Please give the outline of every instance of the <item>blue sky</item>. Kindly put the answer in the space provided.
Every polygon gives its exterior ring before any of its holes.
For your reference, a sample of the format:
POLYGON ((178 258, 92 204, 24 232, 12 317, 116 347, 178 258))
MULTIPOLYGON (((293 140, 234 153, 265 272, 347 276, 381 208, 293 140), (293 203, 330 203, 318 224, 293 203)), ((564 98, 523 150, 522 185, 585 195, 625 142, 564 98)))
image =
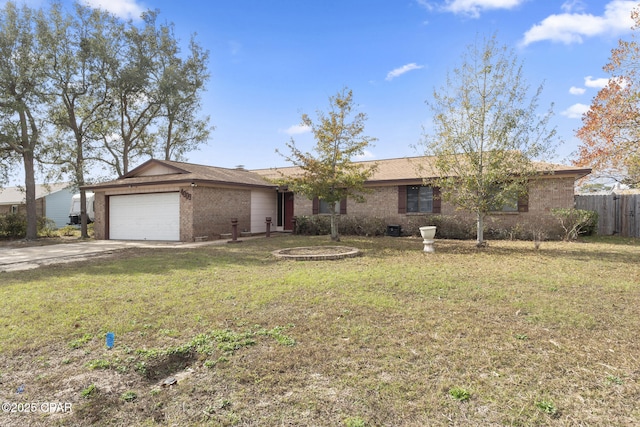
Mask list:
MULTIPOLYGON (((210 51, 210 80, 204 98, 204 110, 216 128, 206 146, 188 156, 191 162, 227 167, 243 166, 252 169, 287 165, 285 160, 275 152, 276 147, 286 151, 285 143, 293 137, 300 149, 311 149, 313 140, 308 130, 299 126, 301 113, 314 117, 317 110, 327 111, 329 97, 346 87, 352 90, 359 110, 367 114, 366 134, 379 139, 367 153, 367 160, 421 155, 416 148, 430 119, 426 101, 435 90, 444 86, 447 71, 460 64, 462 54, 471 42, 497 33, 499 43, 512 47, 523 64, 527 81, 532 88, 544 84, 540 105, 542 113, 553 103, 554 125, 564 143, 558 150, 556 162, 569 162, 578 144, 574 133, 581 125, 580 117, 608 76, 602 69, 620 38, 630 39, 630 10, 640 2, 615 0, 319 0, 182 0, 82 0, 87 4, 103 7, 126 18, 136 19, 144 9, 160 9, 160 21, 174 22, 177 36, 186 43, 193 32, 201 45, 210 51)), ((30 0, 29 5, 38 6, 46 3, 30 0)))

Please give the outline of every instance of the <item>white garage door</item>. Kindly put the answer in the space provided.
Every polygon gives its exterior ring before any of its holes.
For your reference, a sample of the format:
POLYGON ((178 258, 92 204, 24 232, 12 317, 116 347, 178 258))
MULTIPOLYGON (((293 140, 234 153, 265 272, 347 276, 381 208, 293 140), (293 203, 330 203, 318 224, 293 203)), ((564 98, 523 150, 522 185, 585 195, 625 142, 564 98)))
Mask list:
POLYGON ((111 196, 109 200, 109 238, 116 240, 159 240, 176 241, 180 240, 180 225, 179 193, 163 193, 111 196))

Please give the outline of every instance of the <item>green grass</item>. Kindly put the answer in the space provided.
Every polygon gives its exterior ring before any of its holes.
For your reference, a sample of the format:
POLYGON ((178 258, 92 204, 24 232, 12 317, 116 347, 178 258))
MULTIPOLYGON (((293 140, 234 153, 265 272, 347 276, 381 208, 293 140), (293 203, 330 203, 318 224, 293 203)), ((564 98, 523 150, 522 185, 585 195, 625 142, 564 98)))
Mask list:
POLYGON ((10 420, 38 425, 436 425, 633 425, 640 417, 640 372, 638 368, 640 317, 640 242, 636 239, 593 238, 576 243, 546 242, 536 251, 532 242, 491 242, 487 249, 476 249, 472 241, 436 241, 436 254, 423 254, 420 238, 343 238, 342 244, 361 248, 363 257, 334 261, 281 261, 270 256, 275 248, 332 244, 327 237, 288 237, 248 240, 241 244, 185 249, 128 250, 112 257, 0 275, 0 399, 73 403, 73 412, 51 418, 28 414, 10 420), (108 351, 104 338, 107 331, 115 332, 115 346, 108 351), (166 377, 176 377, 176 384, 160 384, 166 377), (19 395, 14 391, 23 384, 25 392, 19 395))

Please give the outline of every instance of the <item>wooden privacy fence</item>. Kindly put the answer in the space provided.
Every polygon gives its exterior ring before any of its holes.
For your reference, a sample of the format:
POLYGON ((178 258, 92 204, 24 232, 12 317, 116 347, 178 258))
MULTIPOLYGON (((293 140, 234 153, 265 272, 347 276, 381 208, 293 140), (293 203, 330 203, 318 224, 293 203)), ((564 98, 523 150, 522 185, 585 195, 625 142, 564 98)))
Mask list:
POLYGON ((599 235, 618 235, 626 237, 640 237, 640 194, 612 194, 608 195, 576 195, 575 200, 577 209, 596 211, 599 215, 598 232, 599 235))

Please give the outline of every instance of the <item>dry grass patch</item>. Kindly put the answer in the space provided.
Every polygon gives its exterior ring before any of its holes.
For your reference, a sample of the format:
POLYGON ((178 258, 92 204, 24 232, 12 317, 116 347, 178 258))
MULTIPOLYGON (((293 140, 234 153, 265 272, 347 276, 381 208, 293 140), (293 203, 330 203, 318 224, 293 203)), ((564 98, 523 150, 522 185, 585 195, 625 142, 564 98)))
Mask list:
POLYGON ((632 240, 602 239, 579 243, 545 243, 536 251, 531 242, 495 242, 481 251, 468 241, 437 241, 435 254, 423 254, 420 239, 390 238, 343 238, 343 244, 361 249, 362 257, 333 261, 279 262, 270 253, 278 248, 332 244, 328 238, 291 237, 245 241, 242 245, 124 251, 115 258, 86 263, 51 266, 25 272, 0 274, 0 383, 0 397, 7 402, 72 402, 72 413, 0 414, 0 424, 63 425, 408 425, 632 425, 640 418, 639 347, 635 332, 640 329, 640 243, 632 240), (106 331, 116 332, 116 346, 108 351, 103 344, 106 331))

